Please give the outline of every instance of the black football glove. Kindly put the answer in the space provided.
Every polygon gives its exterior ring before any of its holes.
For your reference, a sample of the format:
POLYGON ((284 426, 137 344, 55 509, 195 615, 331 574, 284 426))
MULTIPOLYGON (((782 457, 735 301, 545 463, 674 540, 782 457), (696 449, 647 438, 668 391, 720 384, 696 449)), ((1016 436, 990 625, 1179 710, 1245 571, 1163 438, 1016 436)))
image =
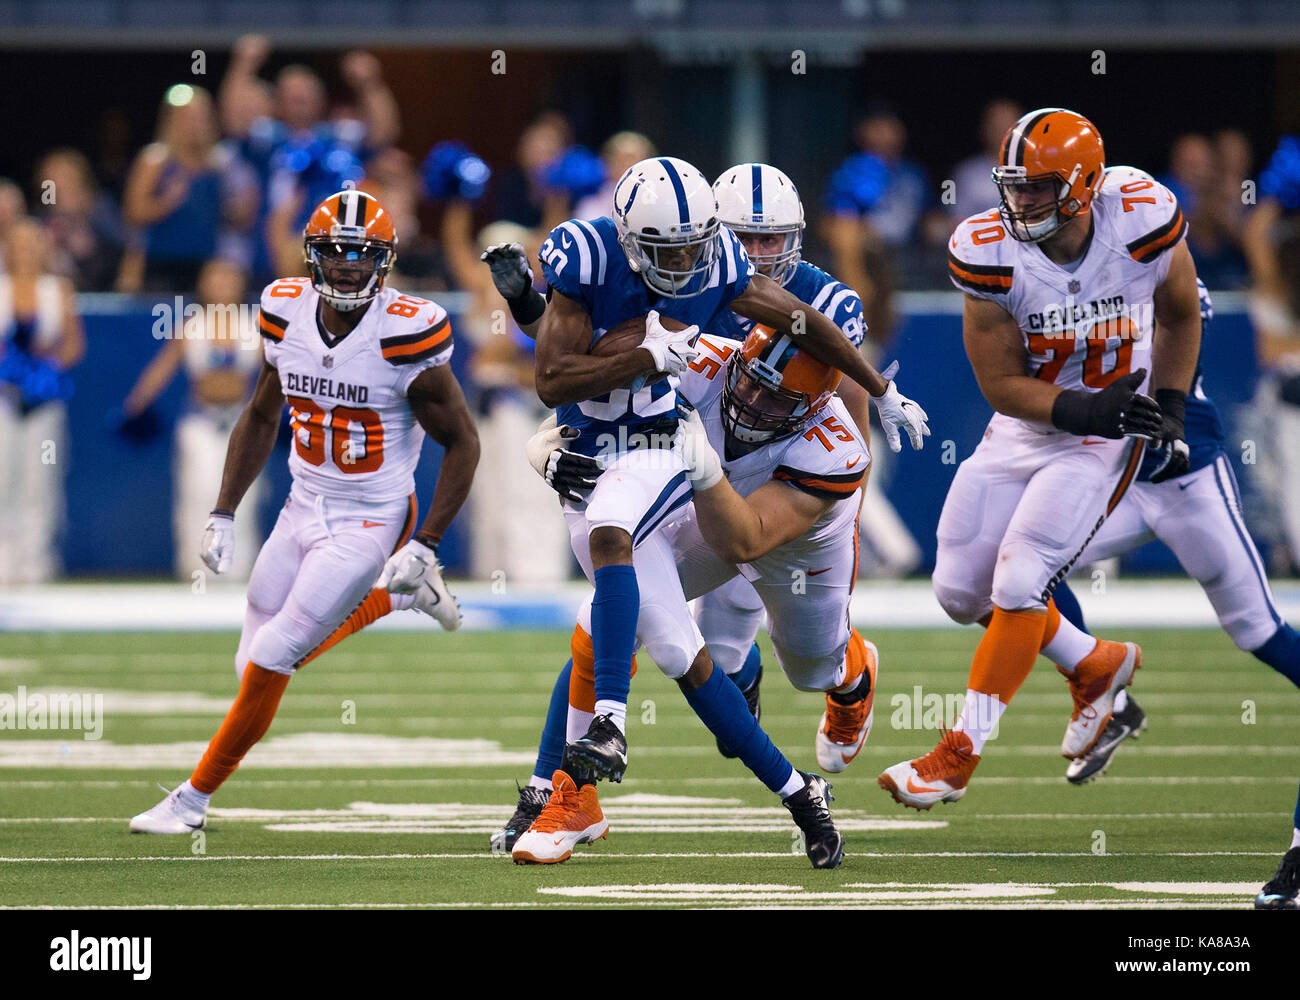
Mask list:
POLYGON ((576 503, 584 501, 595 485, 604 468, 599 459, 568 450, 564 444, 579 437, 579 431, 566 425, 556 427, 552 415, 527 442, 525 450, 529 461, 534 469, 561 498, 576 503))
POLYGON ((534 278, 524 247, 518 243, 503 243, 490 246, 482 253, 481 260, 489 265, 494 285, 502 297, 508 301, 521 298, 532 286, 534 278))
POLYGON ((1153 453, 1157 456, 1157 463, 1150 478, 1151 483, 1160 483, 1186 475, 1190 469, 1190 452, 1185 440, 1184 419, 1186 394, 1176 389, 1158 389, 1155 395, 1162 414, 1162 430, 1159 438, 1152 446, 1153 453))
POLYGON ((1146 369, 1140 369, 1116 380, 1099 392, 1080 390, 1066 390, 1057 395, 1050 417, 1054 426, 1078 436, 1093 435, 1110 439, 1118 439, 1129 436, 1155 440, 1160 438, 1163 427, 1162 411, 1153 399, 1136 391, 1146 376, 1146 369))

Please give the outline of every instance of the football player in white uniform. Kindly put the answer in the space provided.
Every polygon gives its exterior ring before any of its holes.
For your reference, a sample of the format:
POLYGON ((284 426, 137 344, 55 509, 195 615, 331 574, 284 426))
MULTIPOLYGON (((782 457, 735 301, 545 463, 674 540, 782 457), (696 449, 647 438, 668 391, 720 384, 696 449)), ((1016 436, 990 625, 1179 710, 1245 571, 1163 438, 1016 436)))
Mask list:
POLYGON ((448 316, 436 303, 401 293, 383 284, 395 257, 396 234, 390 217, 375 198, 359 190, 344 190, 321 202, 306 225, 304 246, 311 277, 278 279, 262 291, 259 327, 265 340, 265 363, 253 397, 232 431, 218 500, 203 535, 201 556, 217 574, 232 565, 235 510, 272 450, 285 402, 290 408, 293 443, 289 461, 293 482, 289 497, 251 572, 245 621, 234 663, 241 682, 238 696, 191 777, 153 808, 131 819, 132 832, 185 834, 204 825, 208 800, 270 726, 283 692, 295 670, 377 587, 403 595, 449 630, 459 627, 461 612, 441 577, 436 544, 467 496, 480 451, 474 424, 448 364, 453 344, 448 316), (416 504, 413 475, 426 431, 446 450, 430 509, 414 539, 416 504))
POLYGON ((996 412, 975 452, 957 470, 940 517, 934 591, 945 611, 960 623, 988 626, 975 653, 963 712, 932 753, 887 768, 878 782, 903 805, 922 809, 961 798, 987 739, 1041 651, 1067 672, 1076 707, 1061 745, 1071 759, 1089 751, 1109 722, 1115 697, 1140 665, 1140 650, 1131 643, 1098 642, 1059 617, 1050 595, 1130 485, 1141 462, 1145 439, 1157 442, 1165 454, 1151 481, 1178 477, 1189 467, 1182 420, 1197 361, 1201 330, 1196 271, 1184 241, 1186 225, 1174 195, 1139 169, 1105 166, 1101 137, 1089 120, 1064 109, 1040 109, 1025 116, 1007 133, 993 177, 1001 192, 1002 207, 958 225, 949 247, 950 277, 965 294, 964 344, 981 390, 996 412))
MULTIPOLYGON (((833 395, 841 375, 797 348, 791 337, 759 326, 741 346, 722 338, 701 337, 699 358, 683 373, 678 391, 697 408, 683 427, 681 451, 696 504, 638 553, 638 572, 669 574, 678 582, 677 601, 656 608, 660 643, 670 639, 687 653, 680 671, 659 662, 729 752, 750 764, 750 756, 724 738, 724 728, 749 741, 762 731, 741 700, 723 710, 700 698, 700 692, 726 683, 685 603, 742 576, 761 599, 779 663, 797 689, 831 692, 851 708, 852 721, 832 770, 841 770, 860 750, 870 731, 878 660, 876 649, 850 626, 847 609, 857 569, 857 517, 870 455, 844 403, 833 395), (651 564, 648 553, 663 551, 662 565, 651 564)), ((594 784, 574 789, 566 765, 555 773, 555 790, 512 847, 516 862, 551 863, 566 860, 575 845, 605 834, 608 827, 599 810, 594 784)), ((575 646, 569 695, 571 711, 587 717, 595 710, 594 665, 589 639, 585 652, 575 646)), ((817 867, 835 867, 838 837, 808 821, 806 806, 792 796, 783 800, 807 836, 809 856, 817 867)), ((563 444, 562 429, 539 432, 534 465, 543 472, 563 444)), ((558 730, 544 736, 539 758, 559 759, 561 740, 558 730)), ((578 636, 589 632, 590 599, 579 614, 578 636)), ((816 735, 819 762, 830 749, 823 726, 816 735)), ((760 623, 751 616, 742 643, 747 649, 760 623)), ((507 830, 522 821, 514 816, 507 830)))

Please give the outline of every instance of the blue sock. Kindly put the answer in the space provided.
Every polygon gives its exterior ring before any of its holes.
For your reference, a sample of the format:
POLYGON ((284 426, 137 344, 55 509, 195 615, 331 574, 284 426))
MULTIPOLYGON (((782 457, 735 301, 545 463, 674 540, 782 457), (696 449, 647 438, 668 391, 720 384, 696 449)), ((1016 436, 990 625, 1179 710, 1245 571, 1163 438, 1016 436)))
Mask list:
POLYGON ((626 703, 630 688, 631 659, 635 650, 640 597, 635 572, 633 566, 613 565, 595 570, 595 595, 592 606, 592 620, 594 659, 594 679, 596 700, 626 703))
POLYGON ((751 647, 744 662, 739 670, 734 673, 727 675, 741 692, 747 691, 757 679, 761 665, 761 654, 756 641, 751 647))
POLYGON ((573 662, 570 658, 560 673, 552 693, 539 746, 534 775, 549 781, 555 771, 561 769, 561 762, 566 740, 569 683, 573 662))
POLYGON ((1055 588, 1052 593, 1052 597, 1061 615, 1078 629, 1089 634, 1085 624, 1081 608, 1075 596, 1064 579, 1055 588))
POLYGON ((1280 673, 1300 688, 1300 634, 1289 625, 1283 624, 1265 644, 1252 651, 1252 655, 1280 673))
POLYGON ((713 734, 727 746, 772 792, 779 793, 791 774, 792 765, 776 747, 751 715, 743 695, 721 670, 714 669, 708 681, 696 690, 684 692, 688 703, 713 734))

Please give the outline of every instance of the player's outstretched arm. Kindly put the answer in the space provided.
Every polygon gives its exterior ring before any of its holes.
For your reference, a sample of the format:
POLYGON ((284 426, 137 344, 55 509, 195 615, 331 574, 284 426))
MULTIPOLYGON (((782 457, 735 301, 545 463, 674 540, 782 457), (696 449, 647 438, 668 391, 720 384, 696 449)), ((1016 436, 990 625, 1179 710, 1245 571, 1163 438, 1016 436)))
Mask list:
POLYGON ((1062 390, 1054 384, 1026 374, 1027 360, 1022 334, 1014 318, 998 304, 968 294, 964 296, 963 335, 965 349, 981 391, 990 406, 1000 413, 1016 418, 1051 423, 1053 405, 1062 390))
POLYGON ((889 384, 865 358, 832 320, 796 297, 764 274, 755 273, 744 293, 731 303, 731 310, 779 332, 800 334, 799 346, 818 360, 839 370, 877 397, 886 393, 889 384))
POLYGON ((249 487, 263 468, 273 449, 284 404, 278 373, 272 365, 264 363, 254 392, 232 431, 229 441, 220 490, 215 509, 233 514, 249 487))
POLYGON ((901 451, 899 429, 906 431, 913 448, 919 450, 929 432, 926 412, 915 402, 902 395, 891 381, 876 370, 830 318, 795 297, 771 279, 756 273, 743 293, 730 304, 733 311, 775 330, 799 336, 799 346, 818 360, 839 370, 868 391, 876 405, 892 452, 901 451))
POLYGON ((458 382, 446 364, 421 371, 406 392, 413 414, 422 427, 445 451, 430 508, 417 535, 437 543, 467 498, 480 455, 480 445, 477 431, 458 382))
POLYGON ((554 290, 538 330, 535 357, 536 389, 542 402, 551 407, 579 403, 628 384, 638 375, 655 373, 654 356, 646 349, 636 348, 617 356, 596 357, 588 354, 593 335, 590 316, 579 303, 554 290))

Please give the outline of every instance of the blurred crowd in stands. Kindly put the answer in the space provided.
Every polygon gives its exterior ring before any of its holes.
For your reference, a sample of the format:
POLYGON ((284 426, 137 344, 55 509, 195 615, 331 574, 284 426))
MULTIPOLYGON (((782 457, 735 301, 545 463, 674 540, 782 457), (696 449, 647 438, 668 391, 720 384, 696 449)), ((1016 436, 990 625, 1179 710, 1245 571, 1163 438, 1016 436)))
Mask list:
MULTIPOLYGON (((124 115, 106 113, 91 156, 75 148, 50 149, 27 178, 0 179, 0 509, 27 511, 25 518, 0 517, 0 583, 47 579, 59 570, 51 551, 61 518, 56 475, 33 459, 34 443, 63 440, 62 403, 85 345, 74 292, 181 293, 204 302, 249 301, 273 277, 304 273, 301 230, 311 209, 328 194, 353 183, 376 195, 394 217, 400 243, 391 285, 414 292, 463 291, 471 304, 458 313, 458 340, 472 356, 469 370, 479 413, 503 443, 534 427, 542 410, 532 389, 531 342, 514 328, 497 337, 501 306, 478 254, 491 243, 518 241, 534 256, 549 229, 567 218, 607 215, 614 183, 627 166, 657 152, 652 139, 631 130, 611 135, 595 152, 579 144, 563 113, 546 110, 520 133, 513 163, 488 165, 456 136, 427 151, 401 147, 401 110, 374 55, 357 51, 340 57, 347 98, 331 103, 323 80, 306 65, 285 65, 270 80, 261 75, 272 52, 264 37, 240 38, 216 93, 182 82, 163 93, 152 142, 132 150, 124 115)), ((1003 135, 1025 109, 999 98, 985 106, 977 135, 961 136, 946 177, 936 177, 909 156, 907 125, 889 105, 869 104, 845 144, 849 153, 806 207, 810 225, 805 255, 860 292, 874 347, 887 343, 897 326, 897 290, 947 287, 944 248, 955 223, 998 203, 990 176, 1003 135)), ((1300 139, 1285 136, 1276 150, 1255 150, 1242 132, 1174 136, 1166 164, 1144 164, 1175 192, 1190 223, 1189 241, 1201 275, 1212 292, 1249 289, 1269 401, 1286 412, 1289 439, 1300 442, 1300 139)), ((183 369, 189 377, 193 410, 210 415, 205 456, 218 452, 252 376, 221 347, 208 352, 164 351, 134 387, 123 387, 123 424, 141 419, 170 379, 183 369)), ((530 567, 565 559, 566 539, 557 534, 552 558, 511 563, 538 546, 535 523, 506 515, 499 537, 484 540, 474 557, 476 575, 504 568, 514 579, 530 579, 530 567)), ((549 501, 533 477, 485 469, 474 500, 490 520, 494 498, 520 492, 549 501)), ((1300 499, 1300 448, 1293 463, 1280 471, 1283 494, 1300 499)), ((1300 564, 1299 499, 1286 531, 1291 569, 1300 564)), ((178 483, 195 511, 208 491, 178 483)), ((182 516, 177 512, 178 573, 195 562, 179 553, 182 516)), ((212 340, 241 338, 245 331, 212 331, 212 340)))

